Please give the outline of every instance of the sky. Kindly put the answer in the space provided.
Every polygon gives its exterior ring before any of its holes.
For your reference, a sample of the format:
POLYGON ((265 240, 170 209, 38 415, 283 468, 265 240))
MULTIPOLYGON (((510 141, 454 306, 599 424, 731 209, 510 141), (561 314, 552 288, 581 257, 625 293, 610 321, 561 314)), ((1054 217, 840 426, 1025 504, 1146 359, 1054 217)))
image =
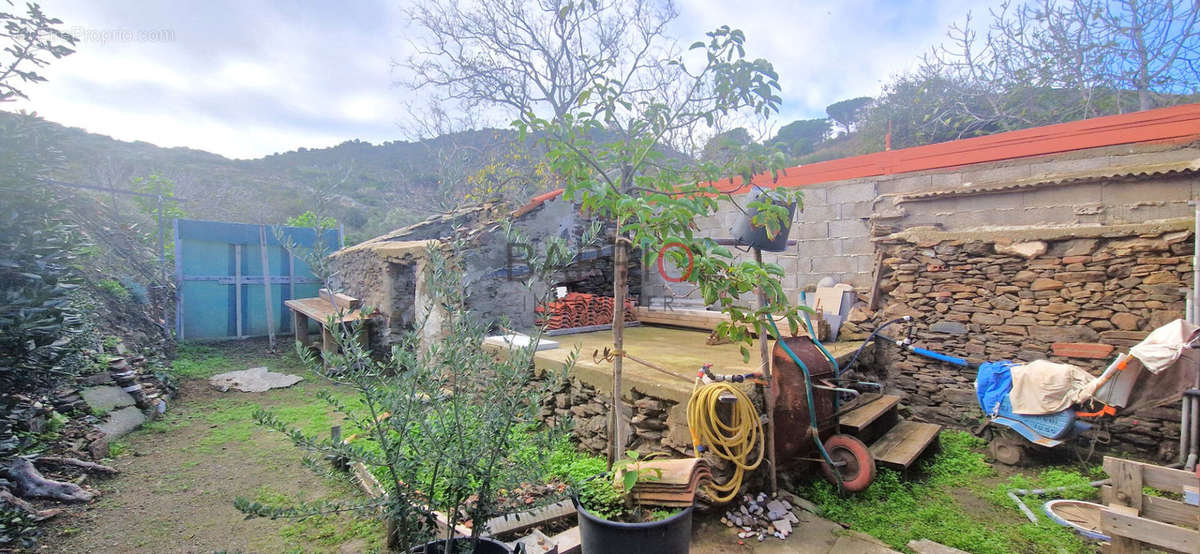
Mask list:
MULTIPOLYGON (((304 147, 321 148, 356 139, 374 143, 412 138, 411 108, 423 105, 427 94, 395 85, 403 76, 391 64, 410 55, 414 32, 404 14, 404 0, 358 0, 347 2, 210 0, 205 2, 105 0, 41 0, 45 12, 64 21, 63 28, 80 38, 76 53, 55 62, 41 72, 49 81, 24 88, 31 100, 3 104, 0 109, 35 111, 49 120, 128 141, 139 140, 166 147, 181 146, 205 150, 233 158, 254 158, 304 147)), ((851 97, 877 95, 890 76, 914 67, 921 53, 943 38, 947 27, 971 10, 983 14, 987 8, 964 0, 735 0, 676 0, 679 16, 668 32, 685 45, 702 37, 704 32, 723 24, 746 31, 748 56, 770 59, 780 76, 783 104, 777 125, 801 118, 825 117, 824 106, 851 97)))

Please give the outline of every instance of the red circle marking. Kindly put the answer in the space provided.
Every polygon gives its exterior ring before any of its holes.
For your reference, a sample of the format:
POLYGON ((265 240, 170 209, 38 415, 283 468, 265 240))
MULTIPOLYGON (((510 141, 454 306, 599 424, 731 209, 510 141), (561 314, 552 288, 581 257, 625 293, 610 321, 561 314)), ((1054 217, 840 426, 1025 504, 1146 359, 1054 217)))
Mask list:
POLYGON ((670 282, 680 283, 686 281, 693 269, 694 265, 694 258, 692 253, 688 247, 682 243, 678 242, 672 242, 664 245, 659 254, 657 260, 657 267, 660 274, 664 279, 670 282), (664 258, 667 251, 674 247, 682 248, 687 256, 688 261, 686 270, 681 277, 676 278, 668 275, 664 268, 664 258))

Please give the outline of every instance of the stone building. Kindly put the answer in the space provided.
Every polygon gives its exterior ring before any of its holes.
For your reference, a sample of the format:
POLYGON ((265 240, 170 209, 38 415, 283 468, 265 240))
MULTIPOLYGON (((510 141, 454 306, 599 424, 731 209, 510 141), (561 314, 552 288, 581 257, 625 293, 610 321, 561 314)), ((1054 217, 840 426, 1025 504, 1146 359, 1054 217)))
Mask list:
MULTIPOLYGON (((879 297, 875 322, 899 315, 913 315, 918 345, 978 360, 1028 360, 1047 358, 1099 370, 1120 350, 1134 344, 1159 325, 1185 316, 1185 299, 1192 280, 1195 211, 1188 203, 1200 196, 1200 103, 1093 119, 812 164, 789 169, 775 186, 804 188, 804 209, 797 212, 791 234, 797 245, 764 258, 785 268, 784 289, 795 295, 827 275, 855 286, 865 300, 878 281, 879 297), (1087 347, 1066 347, 1062 343, 1085 343, 1087 347)), ((924 419, 964 427, 981 417, 973 389, 974 374, 879 346, 879 377, 924 419)), ((1169 458, 1177 444, 1180 416, 1177 408, 1159 408, 1118 420, 1113 430, 1115 445, 1169 458)), ((731 207, 697 224, 711 236, 726 236, 741 212, 731 207)), ((652 273, 644 286, 648 297, 671 294, 663 285, 652 273)))

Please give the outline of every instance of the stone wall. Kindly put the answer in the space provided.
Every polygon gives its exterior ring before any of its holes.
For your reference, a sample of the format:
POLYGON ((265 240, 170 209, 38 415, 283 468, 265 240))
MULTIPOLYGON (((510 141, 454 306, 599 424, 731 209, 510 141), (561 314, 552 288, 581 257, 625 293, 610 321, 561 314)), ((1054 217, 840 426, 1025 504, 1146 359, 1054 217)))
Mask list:
MULTIPOLYGON (((541 413, 543 420, 552 425, 569 419, 571 423, 571 435, 582 449, 598 455, 606 455, 607 450, 610 397, 606 394, 599 394, 596 388, 577 379, 568 379, 563 381, 553 396, 547 399, 541 413)), ((635 450, 642 454, 657 452, 667 452, 682 456, 691 445, 674 443, 667 432, 669 414, 676 403, 667 400, 650 397, 633 390, 634 398, 631 405, 631 416, 628 420, 632 432, 626 448, 635 450)))
MULTIPOLYGON (((1191 282, 1193 239, 1190 219, 1178 219, 1152 223, 1094 227, 1034 228, 958 233, 917 230, 895 234, 880 241, 885 271, 880 285, 885 294, 880 321, 903 315, 913 315, 918 346, 979 361, 1047 359, 1082 366, 1098 375, 1117 353, 1140 341, 1150 330, 1184 315, 1185 289, 1191 282), (1099 343, 1116 347, 1112 354, 1094 358, 1054 356, 1050 345, 1056 342, 1099 343)), ((953 367, 883 345, 878 349, 888 384, 922 418, 959 427, 977 424, 982 415, 973 390, 974 372, 953 367)), ((1112 429, 1114 446, 1169 460, 1177 455, 1180 413, 1176 406, 1147 410, 1117 420, 1112 429)))

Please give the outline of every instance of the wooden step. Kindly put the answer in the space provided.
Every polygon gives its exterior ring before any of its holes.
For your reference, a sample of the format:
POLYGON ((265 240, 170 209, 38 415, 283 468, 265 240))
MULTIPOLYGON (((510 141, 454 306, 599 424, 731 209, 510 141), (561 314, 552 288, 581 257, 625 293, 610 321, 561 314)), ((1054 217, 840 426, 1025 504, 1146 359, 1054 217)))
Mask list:
POLYGON ((875 458, 877 465, 894 469, 903 470, 912 465, 937 439, 941 426, 936 424, 915 422, 906 420, 898 423, 890 430, 871 445, 870 449, 875 458))
POLYGON ((889 395, 879 395, 878 397, 840 416, 839 421, 842 433, 856 434, 861 431, 894 408, 900 400, 899 396, 889 395))

